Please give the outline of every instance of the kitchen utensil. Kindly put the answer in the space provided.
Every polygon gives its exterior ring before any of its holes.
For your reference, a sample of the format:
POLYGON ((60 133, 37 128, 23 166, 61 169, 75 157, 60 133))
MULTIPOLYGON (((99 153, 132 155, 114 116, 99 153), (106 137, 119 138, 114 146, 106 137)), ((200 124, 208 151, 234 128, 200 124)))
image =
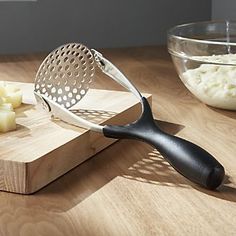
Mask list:
POLYGON ((102 54, 93 49, 91 51, 82 44, 71 43, 59 47, 49 54, 42 63, 37 73, 35 81, 35 95, 39 103, 43 105, 46 110, 56 117, 68 123, 98 132, 102 132, 104 136, 118 139, 125 138, 141 140, 154 146, 176 170, 190 180, 210 189, 214 189, 220 185, 224 177, 224 168, 213 156, 200 147, 186 140, 165 133, 156 125, 148 102, 124 75, 112 63, 102 56, 102 54), (94 76, 95 64, 106 74, 136 96, 139 100, 142 106, 142 112, 138 120, 133 123, 124 126, 112 125, 108 125, 102 126, 83 119, 72 113, 69 109, 81 99, 85 94, 94 76))

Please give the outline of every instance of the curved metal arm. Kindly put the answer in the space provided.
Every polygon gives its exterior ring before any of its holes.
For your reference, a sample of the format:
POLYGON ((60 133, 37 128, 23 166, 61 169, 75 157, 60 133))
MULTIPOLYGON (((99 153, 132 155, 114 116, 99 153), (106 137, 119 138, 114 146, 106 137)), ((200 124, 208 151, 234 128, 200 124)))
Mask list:
POLYGON ((135 95, 140 101, 142 104, 142 96, 135 86, 131 83, 119 69, 108 60, 107 59, 103 57, 103 55, 94 49, 91 49, 92 52, 99 68, 103 71, 102 72, 106 74, 121 85, 122 86, 135 95))
POLYGON ((37 92, 34 92, 37 102, 41 104, 43 107, 45 109, 52 114, 53 117, 58 118, 67 123, 80 127, 87 129, 90 129, 97 132, 102 132, 104 126, 98 125, 84 119, 76 115, 70 111, 63 107, 57 103, 50 99, 46 96, 42 94, 38 94, 37 92))

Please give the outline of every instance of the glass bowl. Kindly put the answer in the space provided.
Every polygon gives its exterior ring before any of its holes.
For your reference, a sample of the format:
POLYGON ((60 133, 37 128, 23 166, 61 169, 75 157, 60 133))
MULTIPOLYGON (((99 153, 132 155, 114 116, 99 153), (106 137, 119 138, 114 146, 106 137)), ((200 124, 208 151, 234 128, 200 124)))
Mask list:
POLYGON ((236 22, 228 21, 211 21, 207 22, 199 22, 180 25, 174 27, 168 31, 168 50, 171 55, 175 67, 180 78, 189 91, 205 104, 218 108, 233 110, 236 110, 236 22))

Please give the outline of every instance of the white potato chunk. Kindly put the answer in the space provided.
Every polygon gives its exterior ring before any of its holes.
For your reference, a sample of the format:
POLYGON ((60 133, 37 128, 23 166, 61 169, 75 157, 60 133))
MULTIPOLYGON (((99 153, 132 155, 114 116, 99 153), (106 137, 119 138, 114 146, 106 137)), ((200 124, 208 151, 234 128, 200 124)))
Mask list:
MULTIPOLYGON (((13 85, 9 84, 6 83, 1 81, 0 84, 0 96, 2 99, 4 103, 11 103, 14 109, 20 106, 22 102, 22 91, 17 87, 13 85)), ((1 100, 0 103, 1 105, 1 100)))
POLYGON ((11 103, 4 103, 0 105, 0 111, 2 110, 5 111, 3 110, 8 111, 13 111, 13 107, 11 103))
POLYGON ((3 97, 5 97, 6 93, 5 87, 1 85, 3 84, 1 82, 0 84, 0 95, 1 99, 3 97))
POLYGON ((19 88, 15 86, 2 81, 0 81, 0 132, 5 132, 13 130, 17 129, 16 128, 16 115, 13 109, 18 107, 21 105, 22 101, 22 92, 19 88))
POLYGON ((18 92, 7 92, 6 96, 3 98, 5 98, 5 102, 7 103, 11 103, 14 109, 15 108, 16 108, 20 106, 22 102, 22 92, 20 91, 16 91, 18 92))
POLYGON ((7 132, 13 130, 17 129, 16 128, 15 116, 15 112, 11 111, 4 110, 0 110, 0 132, 7 132))
POLYGON ((4 98, 0 96, 0 105, 2 105, 5 101, 5 99, 4 98))

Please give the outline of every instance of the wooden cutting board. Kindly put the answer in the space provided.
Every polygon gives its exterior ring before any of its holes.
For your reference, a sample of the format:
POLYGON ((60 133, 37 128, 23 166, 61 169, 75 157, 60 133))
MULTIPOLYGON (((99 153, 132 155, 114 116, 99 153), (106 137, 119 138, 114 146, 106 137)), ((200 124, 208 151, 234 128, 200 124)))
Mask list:
MULTIPOLYGON (((0 133, 0 190, 18 193, 27 194, 33 193, 67 172, 73 168, 102 150, 117 140, 105 138, 102 134, 80 128, 70 125, 58 120, 52 120, 49 115, 36 103, 33 93, 33 84, 29 83, 14 83, 23 90, 23 104, 20 108, 16 109, 17 120, 17 130, 6 133, 0 133)), ((125 124, 137 119, 140 113, 140 105, 136 98, 131 94, 127 92, 102 90, 91 89, 74 109, 74 112, 88 120, 98 124, 125 124)), ((150 100, 151 96, 146 94, 145 96, 150 100)))

